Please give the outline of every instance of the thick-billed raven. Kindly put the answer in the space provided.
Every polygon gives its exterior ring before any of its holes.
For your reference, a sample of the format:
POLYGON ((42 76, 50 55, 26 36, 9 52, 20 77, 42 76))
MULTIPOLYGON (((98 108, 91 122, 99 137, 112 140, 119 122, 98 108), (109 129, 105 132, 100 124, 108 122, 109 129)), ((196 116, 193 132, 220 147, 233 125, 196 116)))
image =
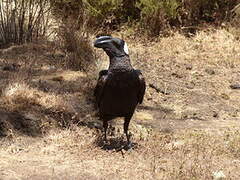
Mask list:
POLYGON ((102 36, 95 39, 94 46, 98 48, 102 48, 108 55, 110 60, 110 64, 108 70, 103 70, 99 72, 99 78, 97 84, 95 88, 94 93, 99 110, 100 117, 103 121, 104 132, 105 132, 104 136, 106 141, 106 134, 108 126, 108 121, 113 119, 117 117, 124 117, 124 132, 127 138, 128 146, 131 146, 130 141, 130 137, 128 133, 128 127, 133 114, 138 103, 142 103, 145 92, 146 86, 144 78, 140 70, 136 70, 132 67, 129 56, 128 51, 127 44, 122 40, 118 38, 114 38, 110 36, 102 36))

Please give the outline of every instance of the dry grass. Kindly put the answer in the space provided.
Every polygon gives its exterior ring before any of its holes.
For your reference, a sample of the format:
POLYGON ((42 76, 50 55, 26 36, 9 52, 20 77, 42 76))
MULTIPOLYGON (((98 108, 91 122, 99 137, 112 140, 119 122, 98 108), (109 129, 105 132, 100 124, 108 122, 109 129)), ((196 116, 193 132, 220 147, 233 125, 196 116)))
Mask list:
MULTIPOLYGON (((1 80, 0 108, 7 112, 0 112, 0 134, 1 136, 3 116, 10 124, 18 118, 10 120, 12 114, 18 112, 24 123, 39 122, 35 130, 31 130, 30 126, 26 126, 30 131, 36 131, 37 128, 44 129, 44 133, 40 133, 36 136, 31 136, 27 133, 15 133, 14 128, 19 131, 19 127, 9 126, 10 136, 0 139, 0 179, 113 179, 217 179, 217 176, 223 176, 227 179, 236 179, 240 177, 239 170, 240 142, 239 110, 240 102, 238 90, 233 90, 228 87, 232 83, 239 83, 238 74, 240 63, 240 57, 239 40, 226 30, 208 31, 200 32, 192 38, 188 38, 178 33, 171 37, 166 37, 156 42, 136 42, 136 40, 127 39, 134 66, 142 70, 147 81, 147 90, 144 102, 137 110, 130 126, 135 147, 132 151, 115 151, 114 144, 124 139, 121 120, 116 120, 114 135, 108 135, 110 144, 114 147, 107 151, 102 145, 100 128, 101 124, 97 119, 93 103, 92 93, 97 77, 91 76, 79 71, 65 70, 58 68, 62 65, 53 62, 58 59, 62 60, 66 57, 57 57, 50 55, 55 52, 50 48, 43 48, 38 54, 32 49, 23 54, 14 52, 13 58, 10 51, 1 55, 0 66, 3 66, 6 60, 25 62, 26 58, 32 62, 29 66, 21 67, 18 72, 9 72, 0 70, 1 80), (61 128, 51 125, 51 123, 58 122, 60 118, 63 122, 70 122, 66 128, 61 128), (153 84, 159 91, 148 85, 153 84)), ((98 68, 101 69, 107 66, 107 57, 99 51, 98 68)))
POLYGON ((134 44, 135 51, 138 51, 142 53, 146 52, 151 54, 146 55, 151 55, 151 59, 159 59, 157 60, 166 59, 170 59, 175 60, 181 62, 192 62, 212 64, 222 64, 231 65, 237 62, 239 62, 240 58, 240 53, 239 40, 236 39, 234 35, 223 29, 219 29, 217 30, 201 31, 197 33, 194 37, 188 38, 181 34, 177 33, 170 37, 161 38, 160 42, 152 43, 150 42, 147 50, 140 45, 134 44))
POLYGON ((55 94, 51 93, 47 93, 37 90, 39 89, 32 88, 26 84, 24 83, 15 83, 8 86, 7 86, 5 90, 3 90, 2 98, 5 98, 10 111, 23 111, 27 109, 31 108, 31 106, 37 105, 41 106, 45 109, 53 109, 57 111, 64 111, 68 112, 71 111, 71 105, 66 102, 63 98, 55 94))
POLYGON ((34 176, 38 177, 57 178, 63 176, 67 178, 104 179, 213 179, 216 172, 223 172, 227 179, 237 179, 240 175, 238 171, 239 165, 238 155, 236 151, 232 151, 232 147, 239 147, 239 131, 235 130, 233 131, 217 132, 213 133, 205 130, 195 131, 191 130, 187 131, 177 132, 173 134, 153 133, 148 140, 135 140, 138 144, 137 148, 130 152, 124 152, 104 151, 95 145, 95 141, 99 135, 96 131, 85 128, 73 127, 70 129, 59 131, 52 131, 42 139, 18 139, 19 144, 13 143, 9 146, 4 145, 0 151, 2 164, 1 169, 4 177, 20 178, 34 176), (29 154, 31 154, 31 158, 29 161, 29 154), (9 164, 14 161, 14 165, 9 164))
POLYGON ((59 40, 57 40, 60 45, 62 50, 64 51, 66 55, 63 64, 69 69, 87 71, 92 70, 93 72, 95 65, 95 59, 92 43, 90 40, 91 37, 88 32, 89 31, 87 28, 83 27, 78 28, 76 24, 77 22, 69 20, 64 21, 59 28, 57 38, 59 40))

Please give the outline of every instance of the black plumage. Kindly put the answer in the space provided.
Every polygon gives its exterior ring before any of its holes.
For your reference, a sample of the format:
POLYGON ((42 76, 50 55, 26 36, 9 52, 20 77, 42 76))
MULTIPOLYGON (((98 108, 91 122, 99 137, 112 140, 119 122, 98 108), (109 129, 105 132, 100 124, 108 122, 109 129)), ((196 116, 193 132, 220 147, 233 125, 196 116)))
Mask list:
POLYGON ((146 87, 144 78, 140 70, 135 70, 131 65, 126 43, 122 40, 118 38, 114 38, 110 36, 101 36, 95 41, 94 46, 98 48, 102 48, 108 55, 110 60, 110 64, 108 70, 103 70, 99 72, 99 78, 97 84, 95 88, 94 93, 99 110, 100 117, 103 121, 103 125, 105 133, 105 141, 106 139, 106 133, 108 125, 108 121, 113 119, 117 117, 124 117, 124 132, 127 137, 128 145, 130 145, 130 138, 128 132, 128 127, 133 114, 138 103, 142 103, 145 92, 146 87))

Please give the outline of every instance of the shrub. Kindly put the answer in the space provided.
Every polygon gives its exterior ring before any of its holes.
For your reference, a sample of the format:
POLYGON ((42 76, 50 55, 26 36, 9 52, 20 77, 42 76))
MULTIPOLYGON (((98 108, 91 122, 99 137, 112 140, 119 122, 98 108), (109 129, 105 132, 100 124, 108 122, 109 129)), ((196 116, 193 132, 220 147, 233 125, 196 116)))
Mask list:
POLYGON ((77 30, 77 29, 72 28, 66 24, 63 24, 59 29, 58 37, 61 43, 61 48, 65 51, 66 55, 64 65, 68 68, 75 70, 84 70, 86 71, 95 67, 91 66, 94 65, 95 59, 93 48, 92 48, 89 34, 86 31, 83 27, 77 30))
POLYGON ((156 0, 140 0, 136 5, 140 8, 141 12, 141 18, 140 23, 143 28, 147 30, 150 34, 157 35, 170 27, 177 26, 177 27, 188 26, 197 26, 203 23, 212 23, 216 25, 221 25, 221 23, 225 21, 230 21, 232 13, 232 9, 240 2, 239 0, 184 0, 186 1, 178 0, 164 0, 160 1, 156 0))
POLYGON ((224 20, 228 20, 230 16, 231 12, 235 5, 240 2, 239 0, 201 0, 197 1, 193 0, 187 0, 182 3, 182 8, 185 14, 188 21, 192 24, 194 24, 194 20, 197 24, 198 23, 202 21, 209 22, 221 22, 224 20))
POLYGON ((54 0, 56 1, 52 1, 53 8, 53 12, 57 20, 58 26, 56 33, 58 41, 60 45, 60 48, 62 48, 66 55, 63 64, 68 68, 75 70, 88 70, 94 68, 95 57, 94 54, 90 39, 90 32, 89 34, 90 28, 88 27, 89 17, 90 19, 86 5, 83 1, 75 1, 67 0, 63 1, 59 0, 54 0))
POLYGON ((105 31, 118 29, 123 23, 130 22, 129 25, 140 24, 140 28, 152 35, 158 35, 161 33, 166 32, 173 27, 184 27, 184 29, 192 28, 196 29, 198 25, 209 23, 216 25, 221 25, 222 22, 231 20, 232 14, 232 10, 240 1, 240 0, 169 0, 129 0, 125 1, 121 0, 83 0, 79 1, 75 0, 53 0, 57 2, 59 7, 63 6, 64 3, 66 7, 61 9, 69 11, 64 16, 68 16, 80 8, 84 13, 79 17, 84 17, 86 24, 92 28, 105 31))
POLYGON ((171 23, 176 20, 178 16, 178 12, 177 10, 181 3, 177 0, 166 0, 162 1, 154 0, 141 0, 136 4, 141 10, 141 25, 151 33, 149 34, 157 35, 161 32, 169 27, 171 23))

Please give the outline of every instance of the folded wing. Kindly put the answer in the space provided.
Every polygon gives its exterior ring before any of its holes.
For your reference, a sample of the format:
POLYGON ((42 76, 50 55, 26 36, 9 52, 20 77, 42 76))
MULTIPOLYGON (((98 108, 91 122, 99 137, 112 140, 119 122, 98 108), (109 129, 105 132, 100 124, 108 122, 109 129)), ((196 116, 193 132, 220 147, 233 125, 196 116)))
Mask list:
POLYGON ((138 102, 140 105, 143 101, 144 93, 145 95, 146 85, 145 80, 140 70, 135 70, 138 75, 139 79, 140 85, 138 92, 138 102))
POLYGON ((100 103, 102 99, 102 94, 103 96, 104 89, 107 79, 107 75, 108 71, 107 70, 103 70, 99 72, 99 76, 97 84, 94 90, 94 96, 95 96, 98 107, 99 107, 100 103))

